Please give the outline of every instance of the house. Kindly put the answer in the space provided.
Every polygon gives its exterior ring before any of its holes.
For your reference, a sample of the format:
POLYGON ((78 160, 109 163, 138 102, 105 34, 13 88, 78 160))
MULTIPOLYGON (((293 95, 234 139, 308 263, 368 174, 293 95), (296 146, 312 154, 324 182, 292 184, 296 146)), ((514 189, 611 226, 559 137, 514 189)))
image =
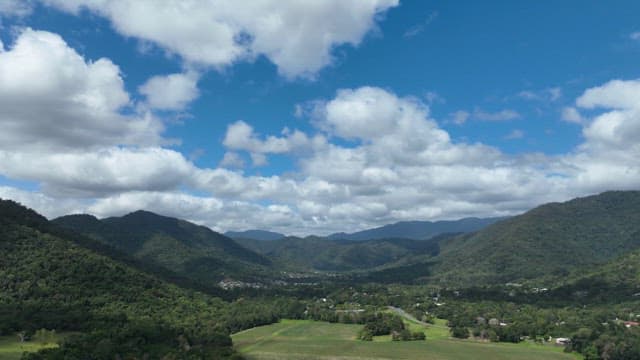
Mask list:
POLYGON ((571 339, 570 338, 566 338, 560 337, 562 338, 556 338, 555 343, 558 345, 566 345, 571 343, 571 339))
POLYGON ((640 324, 639 322, 631 321, 626 321, 623 323, 626 328, 629 328, 639 326, 640 324))

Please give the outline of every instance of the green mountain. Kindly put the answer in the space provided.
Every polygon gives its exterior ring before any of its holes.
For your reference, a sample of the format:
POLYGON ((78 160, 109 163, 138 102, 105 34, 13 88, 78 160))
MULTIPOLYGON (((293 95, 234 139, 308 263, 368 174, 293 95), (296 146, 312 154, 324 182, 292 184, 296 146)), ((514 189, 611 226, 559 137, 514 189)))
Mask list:
POLYGON ((432 279, 442 284, 468 285, 512 282, 552 276, 559 277, 565 276, 573 270, 589 268, 604 263, 640 247, 640 191, 616 191, 572 200, 564 203, 551 203, 536 208, 526 213, 497 223, 475 233, 462 235, 440 243, 441 252, 433 269, 432 279))
POLYGON ((241 246, 233 240, 209 229, 183 220, 162 216, 146 211, 137 211, 121 217, 113 217, 100 220, 90 215, 70 215, 54 219, 53 223, 80 233, 127 253, 136 258, 148 263, 162 266, 171 271, 205 284, 212 285, 227 277, 244 280, 252 280, 269 274, 270 260, 241 246))
POLYGON ((409 263, 419 259, 432 257, 438 254, 438 241, 420 241, 408 239, 386 239, 362 241, 328 240, 324 238, 316 237, 299 238, 295 237, 288 237, 279 240, 265 241, 246 239, 238 239, 237 241, 244 246, 268 257, 278 266, 292 270, 345 271, 374 269, 378 267, 409 263))
POLYGON ((327 238, 333 240, 347 240, 358 241, 395 238, 402 238, 418 240, 426 240, 442 234, 453 233, 465 233, 477 231, 493 223, 506 219, 502 217, 494 218, 465 218, 457 220, 432 221, 405 221, 352 233, 346 233, 342 232, 329 235, 327 238))
POLYGON ((91 240, 58 228, 36 213, 11 201, 0 200, 0 335, 23 332, 26 336, 41 328, 63 331, 80 331, 84 334, 69 340, 68 344, 59 349, 50 351, 44 358, 85 359, 88 353, 97 358, 142 358, 145 354, 149 358, 186 358, 190 356, 204 356, 208 358, 224 358, 232 353, 231 342, 222 320, 228 304, 219 299, 197 291, 183 289, 125 263, 100 254, 84 246, 93 244, 91 240), (184 343, 190 343, 188 350, 184 343))
POLYGON ((268 241, 280 239, 286 237, 286 235, 280 233, 262 230, 248 230, 244 231, 228 231, 224 233, 224 235, 233 239, 250 239, 268 241))

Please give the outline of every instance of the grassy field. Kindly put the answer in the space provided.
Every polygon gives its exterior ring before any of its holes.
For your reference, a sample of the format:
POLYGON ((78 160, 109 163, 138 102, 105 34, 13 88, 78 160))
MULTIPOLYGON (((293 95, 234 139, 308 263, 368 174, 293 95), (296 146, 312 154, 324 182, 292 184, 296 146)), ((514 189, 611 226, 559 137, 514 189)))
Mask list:
POLYGON ((374 342, 358 341, 356 337, 361 325, 336 324, 303 320, 284 320, 279 323, 251 329, 232 335, 236 347, 247 359, 254 360, 281 359, 300 359, 304 360, 321 359, 349 360, 384 359, 478 360, 573 360, 575 356, 563 353, 561 348, 553 346, 544 346, 525 343, 520 344, 486 343, 450 339, 443 319, 427 329, 418 324, 407 324, 413 329, 423 328, 427 336, 427 341, 401 342, 393 342, 387 337, 377 337, 374 342))
POLYGON ((0 360, 17 360, 21 358, 23 352, 35 352, 41 349, 51 347, 57 347, 57 342, 65 335, 56 335, 54 340, 52 339, 53 343, 43 344, 36 341, 20 342, 17 336, 0 336, 0 360))

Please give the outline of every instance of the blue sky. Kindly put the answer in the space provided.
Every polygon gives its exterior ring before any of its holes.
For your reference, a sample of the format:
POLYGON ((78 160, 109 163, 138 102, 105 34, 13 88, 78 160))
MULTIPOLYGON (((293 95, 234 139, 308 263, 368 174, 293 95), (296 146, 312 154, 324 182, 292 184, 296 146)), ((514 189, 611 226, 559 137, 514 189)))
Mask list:
POLYGON ((171 3, 118 1, 0 0, 0 84, 0 125, 7 129, 0 155, 0 196, 18 200, 52 217, 72 212, 86 212, 101 216, 119 215, 141 208, 193 220, 219 230, 259 228, 297 234, 351 231, 401 220, 428 220, 515 214, 546 201, 557 201, 612 189, 637 189, 639 184, 640 102, 640 39, 640 3, 632 1, 494 2, 460 1, 256 1, 241 8, 229 1, 171 3))

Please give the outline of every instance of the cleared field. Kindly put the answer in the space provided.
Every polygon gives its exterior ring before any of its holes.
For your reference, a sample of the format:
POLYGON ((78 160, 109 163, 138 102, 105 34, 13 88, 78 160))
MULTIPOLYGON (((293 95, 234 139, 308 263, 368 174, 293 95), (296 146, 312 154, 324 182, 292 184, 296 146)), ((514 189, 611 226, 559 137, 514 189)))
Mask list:
POLYGON ((352 360, 377 359, 414 359, 447 360, 563 360, 577 359, 575 356, 563 353, 561 348, 528 344, 481 343, 472 341, 453 340, 445 337, 442 322, 436 327, 426 329, 428 341, 400 342, 393 342, 383 337, 379 337, 373 342, 364 342, 356 339, 357 333, 362 325, 335 324, 302 320, 284 320, 279 323, 251 329, 232 335, 235 346, 247 359, 256 360, 279 359, 301 359, 305 360, 320 359, 352 360))
MULTIPOLYGON (((57 347, 56 343, 43 344, 35 341, 24 342, 20 342, 17 336, 0 336, 0 360, 19 360, 24 352, 35 352, 41 349, 51 347, 57 347)), ((55 342, 62 338, 60 336, 56 336, 55 342)))

